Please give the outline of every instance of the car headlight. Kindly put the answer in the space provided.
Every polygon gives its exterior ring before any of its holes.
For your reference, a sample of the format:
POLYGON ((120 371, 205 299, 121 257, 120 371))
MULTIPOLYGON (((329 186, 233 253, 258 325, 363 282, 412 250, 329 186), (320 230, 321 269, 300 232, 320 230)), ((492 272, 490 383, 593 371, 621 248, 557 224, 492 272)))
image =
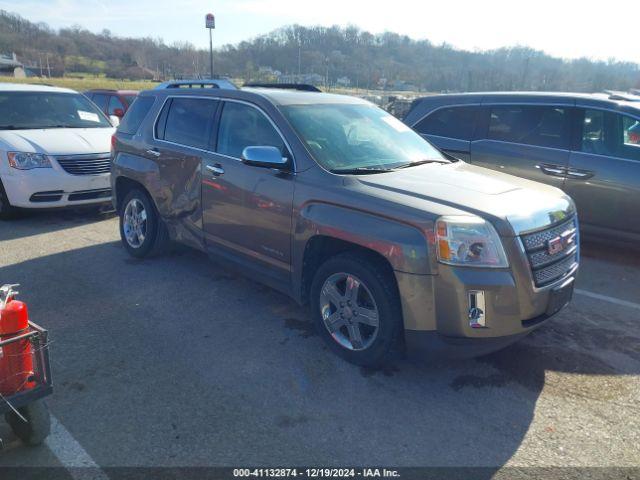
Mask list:
POLYGON ((508 261, 501 241, 493 226, 480 217, 474 216, 444 216, 437 220, 435 229, 437 244, 438 258, 440 262, 453 265, 502 268, 508 267, 508 261))
POLYGON ((21 170, 28 170, 38 168, 51 168, 51 163, 46 155, 35 153, 13 152, 8 152, 7 154, 9 166, 21 170))

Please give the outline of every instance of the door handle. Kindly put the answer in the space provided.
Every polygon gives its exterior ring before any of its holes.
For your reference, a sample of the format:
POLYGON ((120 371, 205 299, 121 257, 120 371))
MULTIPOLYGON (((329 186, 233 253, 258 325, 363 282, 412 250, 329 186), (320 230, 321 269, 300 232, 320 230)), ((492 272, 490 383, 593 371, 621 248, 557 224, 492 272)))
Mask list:
POLYGON ((568 169, 566 173, 568 177, 579 179, 588 179, 594 176, 595 172, 582 170, 568 169))
POLYGON ((206 165, 206 169, 211 172, 214 176, 219 176, 224 174, 224 170, 221 165, 217 164, 213 165, 206 165))
POLYGON ((146 153, 156 157, 159 157, 161 154, 158 150, 154 149, 150 149, 146 150, 146 153))
POLYGON ((548 175, 554 176, 558 176, 562 177, 566 175, 567 171, 565 167, 557 165, 549 164, 541 164, 536 166, 544 173, 548 175))

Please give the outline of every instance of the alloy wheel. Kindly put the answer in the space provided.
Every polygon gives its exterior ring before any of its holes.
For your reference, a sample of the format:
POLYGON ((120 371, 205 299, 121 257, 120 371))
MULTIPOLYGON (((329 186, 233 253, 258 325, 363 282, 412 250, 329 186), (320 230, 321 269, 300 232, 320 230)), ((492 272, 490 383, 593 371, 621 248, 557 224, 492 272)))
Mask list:
POLYGON ((337 343, 349 350, 357 351, 366 349, 374 342, 378 334, 379 326, 379 315, 378 308, 369 288, 358 278, 351 274, 342 272, 333 274, 325 280, 320 293, 320 309, 324 325, 337 343))
POLYGON ((138 198, 133 198, 128 203, 125 208, 123 219, 123 225, 124 235, 127 242, 132 248, 140 248, 144 242, 147 234, 147 212, 142 202, 138 198))

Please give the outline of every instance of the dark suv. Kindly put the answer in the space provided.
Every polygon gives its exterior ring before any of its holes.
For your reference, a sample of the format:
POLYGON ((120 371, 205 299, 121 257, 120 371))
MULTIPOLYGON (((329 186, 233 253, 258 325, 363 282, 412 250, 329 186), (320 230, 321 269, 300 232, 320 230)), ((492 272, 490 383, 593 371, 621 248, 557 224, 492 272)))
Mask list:
POLYGON ((313 321, 330 346, 349 361, 365 365, 380 364, 401 346, 433 354, 451 352, 472 356, 500 348, 529 333, 565 306, 570 299, 579 260, 577 218, 572 200, 558 189, 467 164, 445 156, 400 121, 366 101, 340 95, 255 88, 251 89, 165 89, 142 92, 117 130, 112 149, 112 184, 124 248, 136 258, 161 253, 172 239, 209 253, 214 258, 293 297, 297 302, 310 304, 313 321))
POLYGON ((562 189, 574 199, 579 210, 582 230, 591 237, 637 242, 640 236, 640 96, 616 93, 596 94, 533 93, 475 93, 469 94, 431 96, 416 101, 404 121, 436 146, 468 162, 555 186, 562 189))

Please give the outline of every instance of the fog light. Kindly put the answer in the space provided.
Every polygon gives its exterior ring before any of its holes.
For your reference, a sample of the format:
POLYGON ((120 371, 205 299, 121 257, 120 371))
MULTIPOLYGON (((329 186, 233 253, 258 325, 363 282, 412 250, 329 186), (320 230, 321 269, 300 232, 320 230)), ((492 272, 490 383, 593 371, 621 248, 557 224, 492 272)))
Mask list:
POLYGON ((469 308, 468 312, 469 324, 471 328, 482 328, 486 327, 485 308, 485 299, 483 291, 468 291, 468 298, 469 308))

